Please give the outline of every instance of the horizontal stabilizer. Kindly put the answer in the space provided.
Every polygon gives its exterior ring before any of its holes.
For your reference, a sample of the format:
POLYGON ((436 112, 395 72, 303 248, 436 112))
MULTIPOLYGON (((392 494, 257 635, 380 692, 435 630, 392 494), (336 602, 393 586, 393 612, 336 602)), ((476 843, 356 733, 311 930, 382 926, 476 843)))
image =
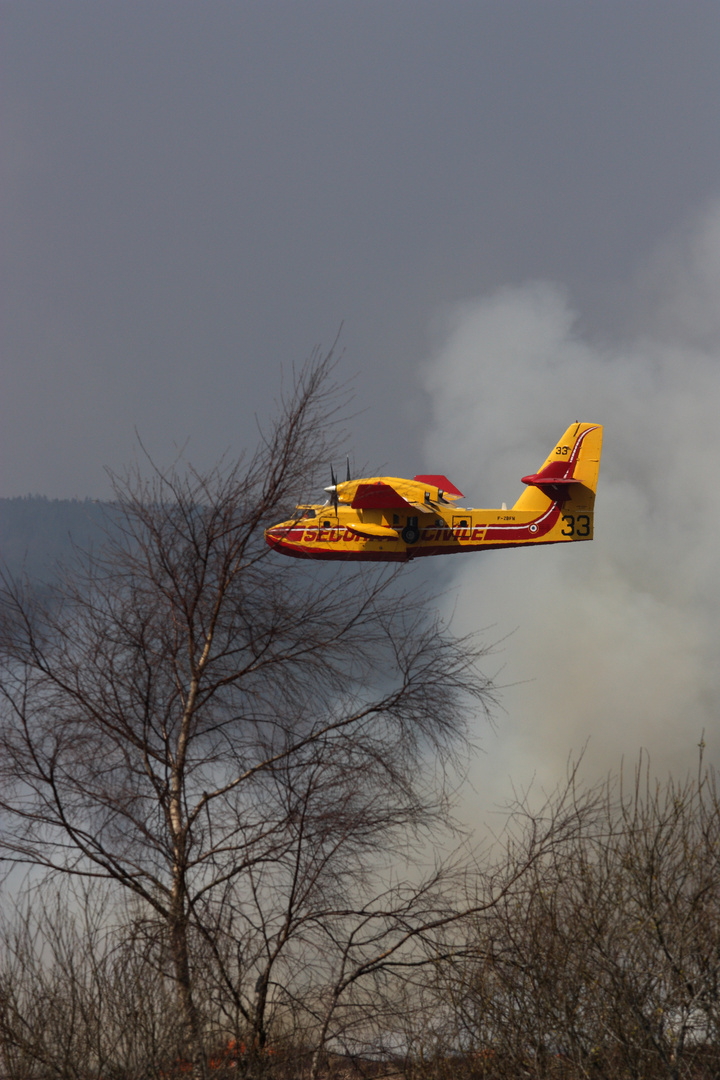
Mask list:
POLYGON ((578 484, 583 482, 573 477, 554 477, 547 471, 526 476, 521 478, 523 483, 530 485, 540 486, 547 485, 563 485, 578 484))

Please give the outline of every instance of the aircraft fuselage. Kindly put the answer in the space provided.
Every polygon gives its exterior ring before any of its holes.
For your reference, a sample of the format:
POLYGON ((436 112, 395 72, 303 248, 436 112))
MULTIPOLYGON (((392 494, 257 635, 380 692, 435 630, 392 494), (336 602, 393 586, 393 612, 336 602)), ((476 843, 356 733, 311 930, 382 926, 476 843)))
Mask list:
POLYGON ((276 550, 293 557, 377 561, 401 561, 421 557, 542 543, 568 542, 593 539, 592 499, 586 505, 574 505, 572 513, 564 513, 560 502, 554 501, 542 512, 463 508, 455 506, 446 514, 435 513, 424 520, 417 514, 396 514, 373 510, 355 511, 349 506, 338 506, 337 514, 331 505, 298 508, 313 511, 313 516, 282 523, 266 531, 267 542, 276 550), (363 536, 359 531, 374 526, 378 531, 376 536, 363 536), (408 543, 402 536, 409 528, 411 539, 417 531, 418 539, 408 543))

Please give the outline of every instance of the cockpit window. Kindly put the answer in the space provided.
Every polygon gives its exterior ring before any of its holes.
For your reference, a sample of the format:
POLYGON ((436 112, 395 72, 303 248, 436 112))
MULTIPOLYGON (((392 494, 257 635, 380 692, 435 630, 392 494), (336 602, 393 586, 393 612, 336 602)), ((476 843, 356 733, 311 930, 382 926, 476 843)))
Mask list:
POLYGON ((295 513, 295 519, 300 520, 304 518, 316 518, 316 513, 315 509, 311 508, 303 507, 297 507, 295 513))

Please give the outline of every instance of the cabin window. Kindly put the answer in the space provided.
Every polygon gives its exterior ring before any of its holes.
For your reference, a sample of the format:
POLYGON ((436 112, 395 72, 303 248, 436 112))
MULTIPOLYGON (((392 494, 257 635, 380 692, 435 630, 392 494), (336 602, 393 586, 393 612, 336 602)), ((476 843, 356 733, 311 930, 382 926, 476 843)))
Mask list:
POLYGON ((393 525, 397 525, 400 523, 400 519, 398 514, 393 514, 393 525))
POLYGON ((322 527, 325 528, 330 528, 332 523, 328 520, 326 520, 322 522, 322 527))

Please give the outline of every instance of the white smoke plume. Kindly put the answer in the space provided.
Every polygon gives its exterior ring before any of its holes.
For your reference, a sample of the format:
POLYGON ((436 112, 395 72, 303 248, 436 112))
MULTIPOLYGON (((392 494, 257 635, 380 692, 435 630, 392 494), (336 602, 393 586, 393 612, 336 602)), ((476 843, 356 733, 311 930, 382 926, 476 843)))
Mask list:
POLYGON ((649 753, 656 775, 682 774, 695 766, 703 728, 709 761, 720 757, 720 203, 664 247, 645 276, 652 284, 654 304, 645 304, 641 323, 623 343, 603 346, 584 341, 576 330, 577 319, 560 287, 543 282, 507 289, 454 310, 448 317, 442 342, 425 373, 433 410, 426 446, 426 467, 445 474, 466 493, 463 505, 512 506, 523 488, 519 477, 538 468, 567 426, 577 419, 605 424, 593 543, 456 556, 449 599, 456 631, 483 630, 485 639, 504 639, 495 658, 504 688, 496 732, 480 734, 485 753, 473 771, 476 815, 510 795, 510 782, 550 789, 565 776, 567 760, 587 746, 583 767, 586 778, 597 779, 625 759, 631 773, 641 747, 649 753))

